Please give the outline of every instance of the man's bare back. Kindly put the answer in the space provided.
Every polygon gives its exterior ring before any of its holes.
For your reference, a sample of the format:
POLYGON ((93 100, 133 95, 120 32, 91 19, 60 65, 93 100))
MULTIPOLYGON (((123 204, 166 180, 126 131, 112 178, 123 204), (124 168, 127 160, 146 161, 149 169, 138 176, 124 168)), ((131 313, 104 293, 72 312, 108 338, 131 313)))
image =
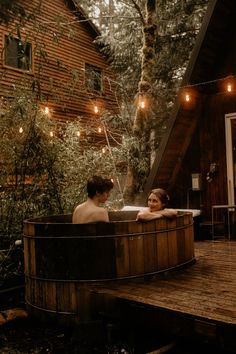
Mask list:
POLYGON ((105 203, 109 197, 110 191, 113 187, 113 182, 109 179, 105 178, 105 179, 99 176, 94 176, 88 180, 87 185, 87 190, 88 196, 87 201, 77 206, 74 210, 72 218, 72 222, 75 224, 89 223, 96 222, 108 222, 109 220, 108 211, 98 205, 105 203))
POLYGON ((73 214, 72 222, 78 224, 84 223, 101 222, 108 222, 109 220, 108 214, 107 210, 101 207, 95 205, 91 199, 88 199, 87 201, 77 206, 73 214))

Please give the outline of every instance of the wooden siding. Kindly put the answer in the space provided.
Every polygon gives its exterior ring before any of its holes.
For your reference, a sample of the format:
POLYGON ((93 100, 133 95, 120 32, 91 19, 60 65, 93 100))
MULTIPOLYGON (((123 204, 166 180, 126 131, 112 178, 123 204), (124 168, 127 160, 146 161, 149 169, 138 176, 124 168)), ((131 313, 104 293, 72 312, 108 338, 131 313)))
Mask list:
MULTIPOLYGON (((75 15, 72 1, 68 1, 70 8, 61 0, 48 1, 44 0, 28 0, 23 2, 24 8, 29 12, 33 11, 35 18, 25 23, 24 28, 20 29, 23 40, 25 39, 33 45, 33 71, 28 73, 9 67, 5 67, 1 59, 0 66, 1 75, 0 94, 9 97, 13 95, 12 89, 19 84, 22 79, 31 86, 33 80, 40 80, 40 86, 44 99, 42 103, 47 104, 52 111, 52 117, 62 122, 74 120, 79 116, 83 116, 87 122, 89 120, 96 125, 96 116, 93 111, 94 98, 100 110, 106 109, 112 111, 117 110, 117 106, 115 98, 115 87, 111 78, 113 77, 106 58, 100 52, 94 42, 96 34, 93 26, 91 26, 86 22, 79 22, 75 15), (85 73, 85 63, 91 64, 101 69, 103 74, 103 90, 99 93, 88 92, 84 87, 85 73), (44 58, 40 53, 40 48, 47 53, 44 58), (40 2, 42 3, 40 9, 34 10, 40 2), (65 23, 59 27, 59 19, 65 23), (57 43, 56 39, 57 35, 59 39, 57 43)), ((3 34, 7 34, 11 31, 16 37, 16 21, 6 26, 0 24, 0 29, 3 34)), ((4 43, 4 35, 0 36, 0 48, 3 49, 4 43)))
POLYGON ((203 216, 210 221, 211 217, 211 205, 218 204, 228 204, 227 187, 226 157, 225 144, 226 146, 225 136, 225 114, 232 112, 236 112, 236 105, 235 94, 229 95, 225 93, 220 95, 211 95, 205 98, 204 107, 199 117, 198 125, 194 133, 193 137, 182 162, 177 177, 173 183, 175 188, 171 190, 172 198, 172 202, 177 206, 179 205, 186 206, 188 195, 190 193, 189 198, 190 208, 201 208, 203 212, 203 216), (189 192, 191 185, 191 173, 202 173, 202 192, 189 192), (212 182, 208 182, 206 178, 211 163, 217 163, 218 171, 212 182))
POLYGON ((224 78, 236 74, 236 44, 234 39, 236 35, 235 21, 236 11, 236 2, 232 0, 221 1, 213 0, 209 4, 208 10, 191 57, 183 82, 181 86, 195 85, 190 88, 194 94, 191 106, 185 104, 178 99, 174 108, 167 134, 163 139, 145 187, 143 198, 145 201, 146 195, 151 188, 162 187, 168 190, 171 195, 172 205, 178 207, 189 207, 186 202, 190 200, 190 207, 202 209, 204 218, 210 219, 211 213, 211 205, 216 204, 227 204, 227 197, 225 124, 224 120, 225 114, 235 112, 236 108, 235 100, 236 92, 226 93, 224 86, 225 82, 224 78), (202 192, 191 192, 191 173, 202 173, 202 192), (217 163, 219 171, 211 184, 205 180, 211 163, 217 163))

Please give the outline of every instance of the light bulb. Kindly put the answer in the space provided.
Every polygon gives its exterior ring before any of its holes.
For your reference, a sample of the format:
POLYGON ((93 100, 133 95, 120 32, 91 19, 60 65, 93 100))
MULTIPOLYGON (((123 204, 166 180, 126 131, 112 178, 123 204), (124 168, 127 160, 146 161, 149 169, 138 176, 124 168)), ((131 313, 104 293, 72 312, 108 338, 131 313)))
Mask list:
POLYGON ((97 115, 98 111, 98 106, 95 105, 94 108, 94 113, 96 113, 97 115))
POLYGON ((185 94, 185 98, 186 102, 189 102, 190 100, 190 95, 189 94, 185 94))
POLYGON ((23 128, 21 127, 20 126, 19 131, 20 134, 23 133, 23 128))
POLYGON ((229 82, 229 84, 227 84, 227 91, 230 92, 232 91, 232 86, 229 82))
POLYGON ((145 107, 145 101, 141 101, 140 104, 140 108, 144 109, 145 107))

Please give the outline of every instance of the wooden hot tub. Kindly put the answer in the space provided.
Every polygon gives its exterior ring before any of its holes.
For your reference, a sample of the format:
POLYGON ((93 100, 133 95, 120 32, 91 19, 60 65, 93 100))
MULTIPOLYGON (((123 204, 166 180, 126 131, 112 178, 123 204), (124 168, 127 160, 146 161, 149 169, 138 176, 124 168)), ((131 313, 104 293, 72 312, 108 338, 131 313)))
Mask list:
POLYGON ((31 219, 24 222, 24 254, 26 286, 26 303, 29 311, 45 314, 52 313, 58 316, 78 318, 81 310, 80 289, 87 283, 135 278, 158 273, 172 269, 189 265, 194 262, 194 242, 192 213, 180 212, 176 218, 172 219, 163 218, 143 223, 135 221, 137 211, 120 211, 118 212, 110 212, 110 223, 81 224, 73 225, 71 221, 71 215, 61 215, 31 219))

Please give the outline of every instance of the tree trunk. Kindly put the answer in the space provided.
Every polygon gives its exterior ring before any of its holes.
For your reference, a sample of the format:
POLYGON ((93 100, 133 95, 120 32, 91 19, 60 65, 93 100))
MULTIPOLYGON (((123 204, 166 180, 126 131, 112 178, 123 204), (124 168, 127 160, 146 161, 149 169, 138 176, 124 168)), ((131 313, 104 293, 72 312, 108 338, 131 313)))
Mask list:
MULTIPOLYGON (((150 159, 149 153, 150 149, 149 145, 151 121, 153 114, 152 104, 153 100, 152 93, 153 73, 153 69, 155 62, 155 51, 156 29, 157 28, 156 21, 156 0, 146 0, 146 18, 142 20, 143 26, 143 43, 142 54, 141 75, 138 88, 137 100, 136 101, 137 106, 134 119, 133 128, 133 132, 139 142, 139 146, 135 149, 136 161, 138 154, 139 160, 143 162, 143 158, 150 159)), ((128 181, 125 192, 125 199, 130 202, 134 198, 135 194, 141 192, 150 168, 150 161, 147 161, 147 170, 140 173, 139 168, 141 167, 136 163, 132 164, 132 160, 128 172, 128 181)))

